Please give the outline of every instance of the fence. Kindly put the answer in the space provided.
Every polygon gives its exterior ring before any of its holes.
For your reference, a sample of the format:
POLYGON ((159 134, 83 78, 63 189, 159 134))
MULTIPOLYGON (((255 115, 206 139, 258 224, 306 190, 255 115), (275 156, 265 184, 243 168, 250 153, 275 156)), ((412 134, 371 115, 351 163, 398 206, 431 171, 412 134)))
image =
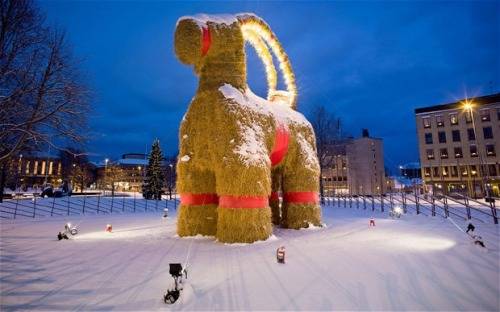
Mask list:
POLYGON ((147 200, 142 198, 141 194, 137 195, 131 196, 114 196, 92 195, 84 195, 56 198, 43 198, 36 196, 30 199, 26 199, 18 198, 10 200, 4 200, 0 205, 0 218, 9 219, 15 219, 19 217, 32 218, 47 216, 79 215, 92 214, 108 214, 113 213, 159 211, 166 209, 177 209, 178 201, 175 196, 169 200, 167 195, 160 200, 147 200))
POLYGON ((428 216, 440 216, 446 218, 451 216, 461 218, 465 220, 476 220, 482 222, 492 222, 498 225, 498 209, 494 201, 490 201, 488 204, 463 196, 456 198, 444 195, 420 194, 418 192, 408 193, 391 193, 374 196, 361 196, 339 195, 320 198, 323 205, 350 208, 378 210, 382 212, 388 210, 392 211, 397 206, 401 207, 404 213, 411 213, 420 214, 428 216))
MULTIPOLYGON (((400 206, 405 214, 409 212, 429 216, 440 216, 446 218, 450 216, 461 218, 465 220, 476 220, 482 222, 493 222, 498 225, 498 209, 493 201, 487 204, 464 196, 457 198, 442 195, 418 194, 418 192, 408 193, 390 193, 378 196, 355 196, 345 195, 322 197, 321 201, 323 205, 350 208, 378 210, 382 212, 386 210, 392 211, 396 206, 400 206)), ((176 209, 180 201, 175 197, 169 200, 166 195, 163 200, 147 200, 135 194, 131 196, 118 196, 86 195, 56 198, 48 198, 34 197, 30 199, 23 199, 17 198, 0 203, 0 218, 13 219, 20 217, 33 218, 45 216, 52 216, 98 214, 134 212, 160 211, 164 209, 176 209)))

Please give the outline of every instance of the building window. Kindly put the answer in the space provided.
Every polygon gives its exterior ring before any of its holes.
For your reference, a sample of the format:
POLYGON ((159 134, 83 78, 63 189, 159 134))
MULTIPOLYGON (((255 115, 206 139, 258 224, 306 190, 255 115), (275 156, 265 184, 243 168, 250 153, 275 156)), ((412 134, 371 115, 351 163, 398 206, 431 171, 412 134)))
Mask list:
POLYGON ((454 177, 458 177, 458 170, 457 166, 452 166, 451 169, 451 176, 454 177))
POLYGON ((433 144, 433 142, 432 133, 425 133, 425 143, 428 144, 433 144))
POLYGON ((438 131, 438 139, 439 143, 446 143, 446 133, 444 131, 440 131, 439 133, 438 131))
POLYGON ((459 142, 461 141, 460 132, 459 130, 452 130, 452 138, 453 142, 459 142))
POLYGON ((472 123, 472 116, 470 111, 466 111, 464 115, 465 115, 466 124, 467 123, 472 123))
POLYGON ((456 147, 455 146, 454 151, 455 158, 463 158, 463 154, 462 149, 461 147, 456 147))
POLYGON ((483 127, 483 133, 484 139, 491 139, 493 138, 493 134, 492 127, 483 127))
POLYGON ((477 169, 475 165, 471 165, 470 168, 471 176, 477 176, 478 174, 477 169))
POLYGON ((441 159, 447 159, 448 157, 448 152, 447 148, 441 148, 440 151, 440 155, 441 159))
POLYGON ((490 121, 490 110, 488 109, 483 109, 485 110, 480 110, 480 114, 482 122, 483 121, 490 121))
POLYGON ((473 128, 469 128, 467 129, 468 139, 470 141, 474 141, 475 139, 475 133, 473 128))
POLYGON ((431 128, 431 124, 430 119, 429 117, 423 117, 422 120, 424 129, 425 128, 431 128))
POLYGON ((438 127, 443 127, 444 125, 443 117, 442 115, 438 115, 437 117, 436 115, 436 123, 438 127))
POLYGON ((47 174, 52 175, 53 171, 53 163, 51 160, 49 163, 49 173, 47 174))
POLYGON ((44 161, 42 161, 41 174, 45 174, 46 173, 45 169, 46 171, 46 162, 44 161))
POLYGON ((489 166, 488 164, 489 175, 492 176, 496 176, 497 174, 496 166, 494 164, 490 164, 489 166))
POLYGON ((470 148, 470 156, 472 157, 476 157, 478 156, 477 149, 476 145, 471 145, 470 148))
POLYGON ((433 176, 435 177, 439 177, 439 168, 437 167, 433 167, 433 176))
POLYGON ((495 146, 492 144, 487 144, 486 147, 486 155, 489 156, 496 156, 495 150, 495 146))
POLYGON ((38 161, 35 161, 34 164, 33 175, 37 175, 38 173, 38 161))
POLYGON ((428 159, 434 159, 434 150, 432 149, 428 149, 426 150, 427 158, 428 159))
POLYGON ((451 115, 450 113, 450 124, 453 125, 457 125, 458 123, 458 117, 456 113, 452 113, 451 115))
POLYGON ((428 177, 431 176, 431 168, 429 167, 425 167, 424 170, 424 176, 428 177))
POLYGON ((25 172, 26 175, 29 175, 30 163, 29 159, 26 163, 26 167, 25 172))
POLYGON ((447 166, 443 166, 442 169, 442 173, 443 177, 447 177, 449 173, 448 171, 448 167, 447 166))
POLYGON ((462 166, 461 165, 460 170, 462 174, 462 176, 466 176, 468 175, 467 166, 462 166))

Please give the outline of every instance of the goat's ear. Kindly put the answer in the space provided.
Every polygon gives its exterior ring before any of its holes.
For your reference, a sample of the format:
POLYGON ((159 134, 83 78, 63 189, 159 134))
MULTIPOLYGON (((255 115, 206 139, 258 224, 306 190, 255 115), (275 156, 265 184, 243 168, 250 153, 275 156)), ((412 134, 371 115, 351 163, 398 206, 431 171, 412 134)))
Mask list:
POLYGON ((185 64, 190 65, 196 64, 202 56, 202 30, 199 26, 194 20, 190 19, 183 19, 178 22, 175 32, 175 52, 180 61, 185 64))

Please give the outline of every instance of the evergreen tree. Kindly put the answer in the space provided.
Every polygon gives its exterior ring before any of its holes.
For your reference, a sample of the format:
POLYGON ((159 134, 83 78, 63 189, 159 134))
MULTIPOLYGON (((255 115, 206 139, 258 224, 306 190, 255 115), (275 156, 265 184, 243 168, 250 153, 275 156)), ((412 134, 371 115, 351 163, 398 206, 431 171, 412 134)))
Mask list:
POLYGON ((153 143, 150 155, 149 156, 149 163, 147 168, 146 175, 143 185, 143 197, 147 199, 153 199, 160 200, 164 179, 164 175, 163 170, 161 165, 163 158, 158 139, 156 139, 153 143))

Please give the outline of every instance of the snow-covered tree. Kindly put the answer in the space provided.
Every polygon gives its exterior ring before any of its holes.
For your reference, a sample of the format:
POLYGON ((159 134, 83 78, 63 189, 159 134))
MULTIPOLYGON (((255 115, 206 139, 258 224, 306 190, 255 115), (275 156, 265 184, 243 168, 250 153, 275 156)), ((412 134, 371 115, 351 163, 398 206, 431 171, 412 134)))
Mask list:
POLYGON ((153 199, 160 200, 163 186, 164 178, 164 174, 162 166, 162 161, 163 157, 160 146, 159 142, 160 141, 156 139, 153 143, 150 155, 149 156, 149 161, 143 186, 143 197, 147 199, 153 199))

